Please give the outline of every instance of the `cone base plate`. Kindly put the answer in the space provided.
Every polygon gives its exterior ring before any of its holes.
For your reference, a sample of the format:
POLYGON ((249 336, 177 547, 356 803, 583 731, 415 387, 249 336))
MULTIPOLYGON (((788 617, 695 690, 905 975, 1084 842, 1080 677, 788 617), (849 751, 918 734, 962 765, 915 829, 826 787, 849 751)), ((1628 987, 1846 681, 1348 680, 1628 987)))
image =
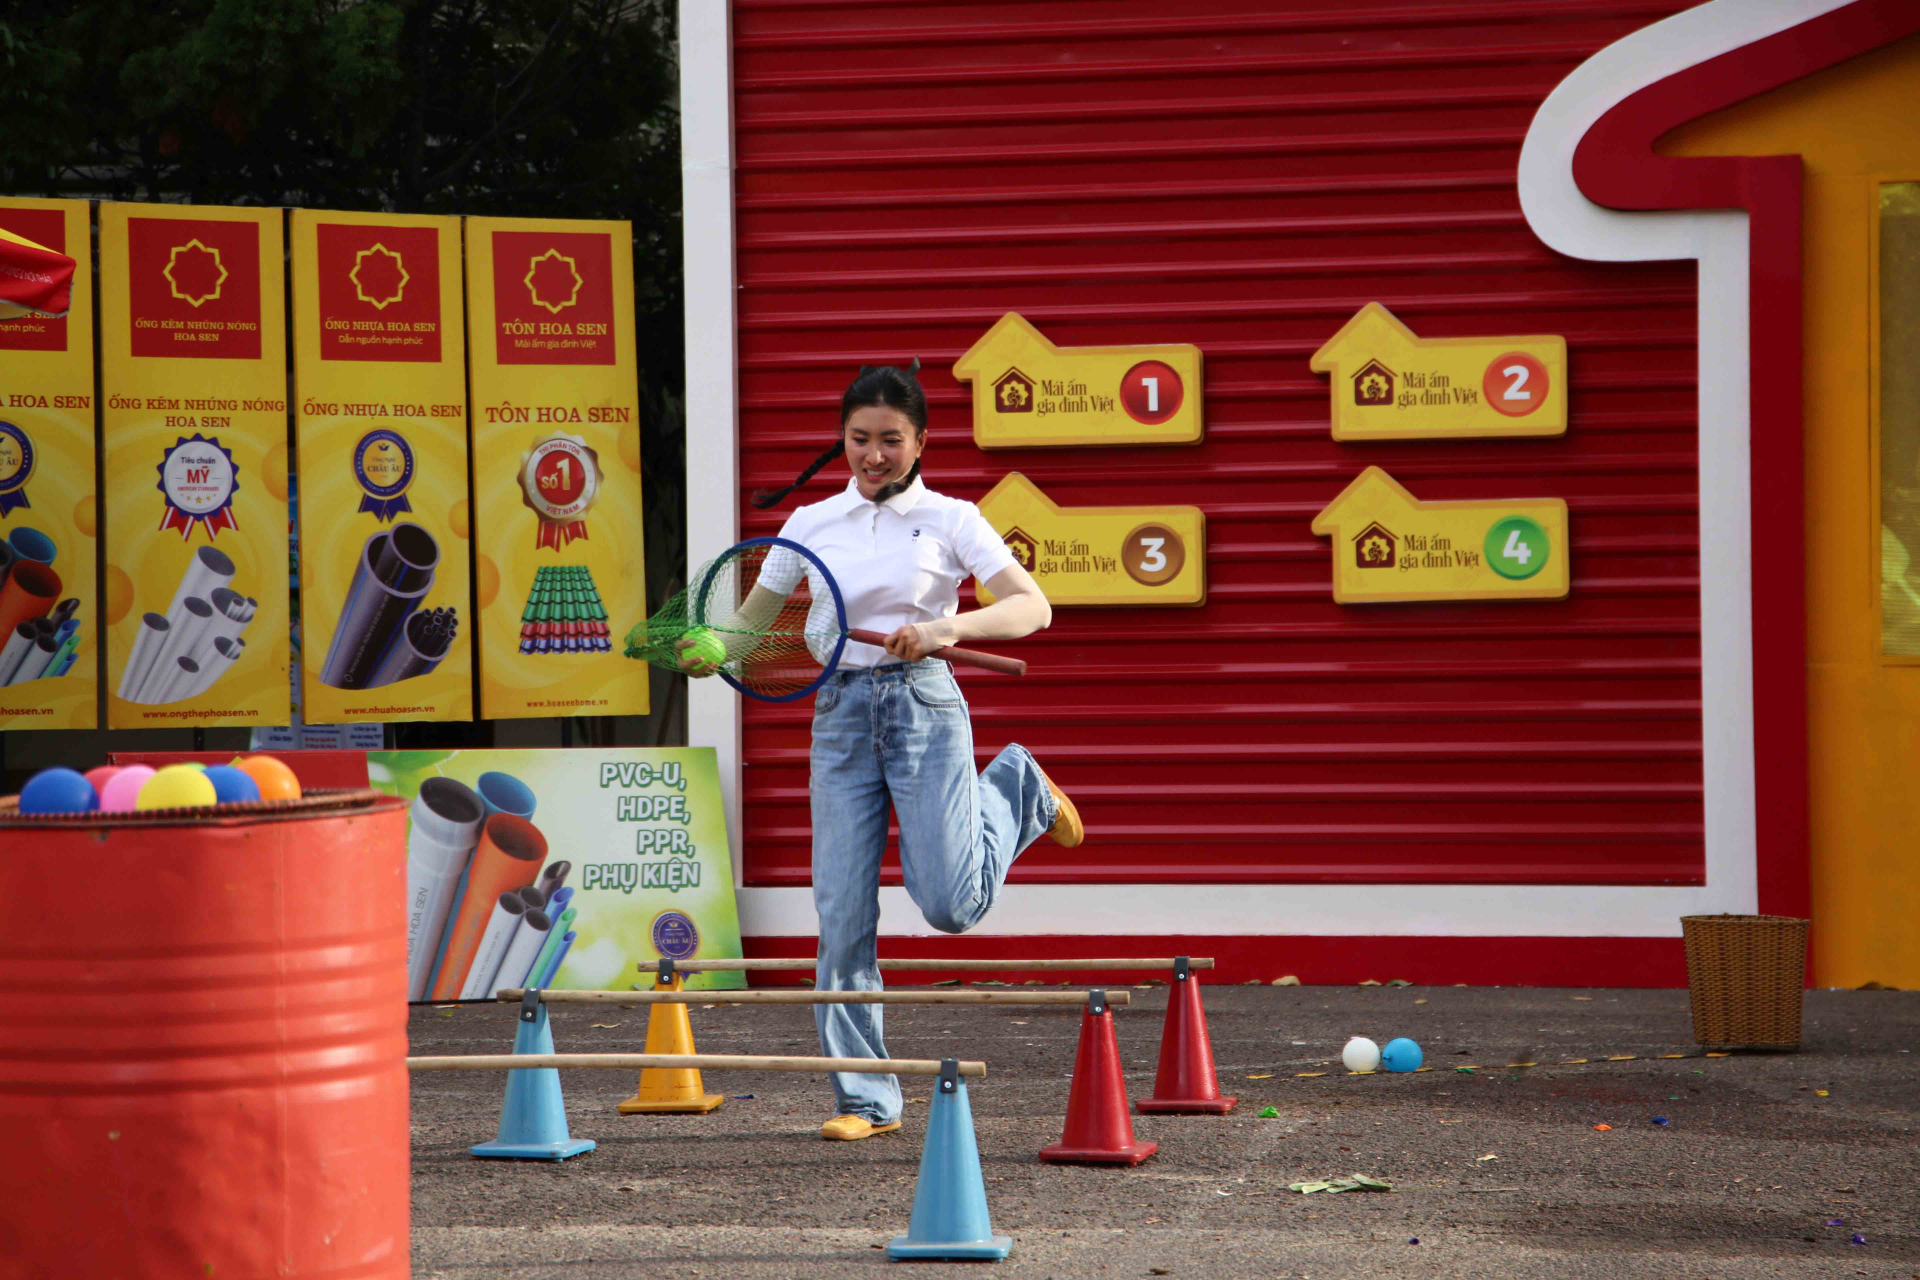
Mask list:
POLYGON ((1007 1257, 1011 1249, 1012 1239, 1006 1236, 993 1236, 984 1241, 941 1243, 913 1242, 908 1236, 903 1235, 894 1238, 886 1248, 889 1260, 999 1260, 1007 1257))
POLYGON ((498 1159, 560 1161, 596 1148, 596 1141, 589 1139, 570 1139, 553 1143, 514 1143, 497 1141, 475 1145, 469 1151, 477 1158, 498 1159))
POLYGON ((726 1099, 724 1095, 703 1095, 692 1099, 659 1101, 644 1101, 636 1095, 619 1103, 617 1109, 621 1114, 661 1114, 708 1113, 721 1107, 726 1099))
POLYGON ((1152 1098, 1135 1100, 1136 1109, 1143 1114, 1224 1114, 1231 1111, 1237 1104, 1237 1097, 1228 1096, 1211 1099, 1192 1099, 1188 1100, 1152 1098))
POLYGON ((1074 1148, 1061 1143, 1045 1147, 1038 1153, 1041 1160, 1051 1163, 1078 1163, 1136 1165, 1145 1161, 1157 1151, 1158 1142, 1149 1141, 1133 1143, 1117 1149, 1101 1148, 1074 1148))

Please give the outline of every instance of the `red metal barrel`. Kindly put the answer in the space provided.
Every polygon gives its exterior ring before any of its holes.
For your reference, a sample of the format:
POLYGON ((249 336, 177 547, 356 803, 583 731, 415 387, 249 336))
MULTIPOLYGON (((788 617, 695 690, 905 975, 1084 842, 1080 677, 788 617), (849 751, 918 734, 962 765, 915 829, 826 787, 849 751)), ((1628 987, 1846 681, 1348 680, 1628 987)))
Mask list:
POLYGON ((50 820, 21 817, 0 800, 0 1161, 0 1280, 73 1280, 78 1277, 361 1278, 408 1276, 409 1184, 404 895, 405 812, 401 802, 368 792, 334 793, 278 804, 50 820))

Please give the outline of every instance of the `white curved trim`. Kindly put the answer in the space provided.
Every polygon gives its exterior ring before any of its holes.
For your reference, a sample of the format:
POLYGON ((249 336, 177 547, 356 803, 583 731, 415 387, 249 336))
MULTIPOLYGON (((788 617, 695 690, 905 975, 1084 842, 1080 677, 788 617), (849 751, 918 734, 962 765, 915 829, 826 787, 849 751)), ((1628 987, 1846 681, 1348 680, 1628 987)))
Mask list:
POLYGON ((1698 260, 1698 384, 1702 681, 1707 889, 1717 911, 1757 911, 1751 529, 1749 225, 1744 211, 1626 213, 1602 208, 1580 194, 1571 171, 1575 147, 1604 113, 1633 93, 1685 69, 1840 8, 1852 0, 1714 0, 1625 37, 1581 65, 1542 103, 1523 145, 1517 178, 1522 209, 1535 233, 1549 246, 1570 256, 1603 261, 1698 260))

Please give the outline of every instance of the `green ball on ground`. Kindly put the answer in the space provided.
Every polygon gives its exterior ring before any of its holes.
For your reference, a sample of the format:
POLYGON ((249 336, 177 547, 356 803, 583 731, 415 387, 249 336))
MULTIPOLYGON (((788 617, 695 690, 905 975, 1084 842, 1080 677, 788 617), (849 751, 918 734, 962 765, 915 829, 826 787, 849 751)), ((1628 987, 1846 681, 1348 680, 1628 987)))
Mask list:
POLYGON ((695 628, 686 633, 684 646, 680 651, 679 659, 682 667, 701 665, 716 667, 723 665, 727 658, 727 652, 724 644, 718 636, 706 628, 695 628))

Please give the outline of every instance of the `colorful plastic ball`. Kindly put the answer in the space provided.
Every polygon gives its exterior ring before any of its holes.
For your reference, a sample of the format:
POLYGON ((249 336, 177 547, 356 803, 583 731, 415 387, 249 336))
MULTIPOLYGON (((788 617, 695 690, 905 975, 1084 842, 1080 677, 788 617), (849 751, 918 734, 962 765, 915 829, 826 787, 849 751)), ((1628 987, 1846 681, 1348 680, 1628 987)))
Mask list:
POLYGON ((1392 1072, 1411 1072, 1417 1070, 1423 1063, 1423 1052, 1416 1042, 1408 1038, 1400 1037, 1390 1041, 1380 1050, 1380 1061, 1385 1070, 1392 1072))
POLYGON ((102 794, 108 781, 122 770, 123 766, 109 765, 101 765, 85 772, 84 776, 94 789, 97 795, 102 794))
POLYGON ((228 765, 206 766, 205 777, 213 785, 218 803, 244 803, 257 802, 260 798, 259 788, 252 778, 241 769, 228 765))
POLYGON ((187 765, 168 765, 159 770, 141 786, 135 808, 141 811, 201 807, 216 803, 216 791, 204 772, 187 765))
POLYGON ((97 808, 99 801, 97 793, 84 775, 69 768, 55 767, 42 770, 33 775, 23 787, 19 797, 19 811, 23 814, 61 814, 90 812, 97 808))
POLYGON ((99 808, 104 812, 127 812, 135 809, 139 794, 145 783, 155 775, 155 770, 146 765, 133 765, 123 768, 111 778, 101 792, 99 808))
POLYGON ((1375 1042, 1366 1037, 1354 1036, 1344 1046, 1341 1057, 1344 1066, 1351 1072, 1370 1072, 1378 1069, 1381 1061, 1381 1051, 1375 1042))
POLYGON ((302 796, 302 788, 294 772, 283 762, 270 755, 255 755, 237 759, 234 766, 249 776, 255 782, 261 801, 297 800, 302 796))

